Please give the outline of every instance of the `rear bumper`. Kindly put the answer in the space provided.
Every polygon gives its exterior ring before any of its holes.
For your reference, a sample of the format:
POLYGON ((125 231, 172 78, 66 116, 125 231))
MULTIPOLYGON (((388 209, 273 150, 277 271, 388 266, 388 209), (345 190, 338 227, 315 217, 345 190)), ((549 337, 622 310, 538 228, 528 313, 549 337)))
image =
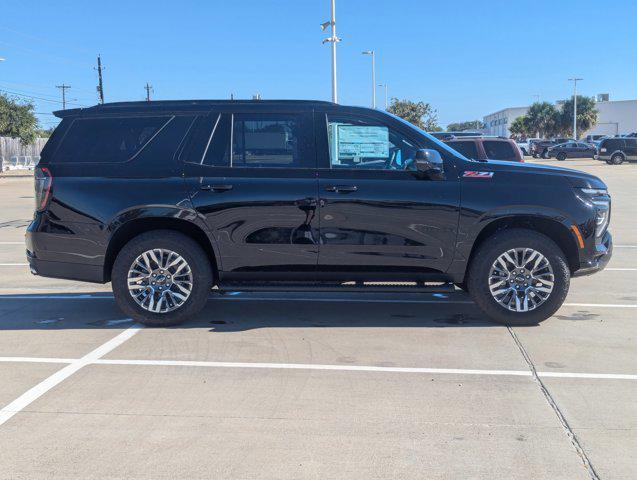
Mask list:
POLYGON ((591 258, 581 260, 579 269, 573 273, 572 277, 585 276, 590 275, 600 271, 606 267, 612 256, 613 250, 612 235, 608 232, 606 232, 603 237, 601 242, 595 247, 595 252, 591 258))
POLYGON ((27 257, 31 272, 35 275, 54 278, 82 281, 96 283, 105 283, 104 276, 103 267, 101 266, 73 263, 41 260, 32 256, 32 252, 27 251, 27 257))
POLYGON ((104 274, 103 255, 79 255, 73 252, 69 246, 74 247, 76 243, 70 235, 64 235, 38 231, 40 219, 36 218, 27 229, 25 236, 26 256, 32 273, 39 276, 99 283, 103 283, 107 281, 104 274))

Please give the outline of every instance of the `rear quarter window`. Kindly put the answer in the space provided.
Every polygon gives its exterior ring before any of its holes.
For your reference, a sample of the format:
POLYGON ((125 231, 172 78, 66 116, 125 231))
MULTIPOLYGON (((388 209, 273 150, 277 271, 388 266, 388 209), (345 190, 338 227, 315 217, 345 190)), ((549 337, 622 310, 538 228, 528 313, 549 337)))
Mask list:
POLYGON ((120 163, 128 161, 142 150, 149 142, 172 118, 167 116, 159 117, 131 117, 76 119, 71 125, 55 155, 53 162, 58 163, 120 163))
POLYGON ((470 159, 478 159, 478 152, 476 144, 472 141, 450 141, 446 142, 448 146, 470 159))
POLYGON ((624 141, 625 140, 621 139, 611 138, 613 139, 607 139, 603 140, 600 144, 600 148, 605 148, 609 150, 613 150, 622 149, 624 146, 624 141))
POLYGON ((514 161, 517 159, 515 151, 513 146, 509 142, 503 141, 487 141, 489 140, 483 142, 483 146, 486 154, 489 159, 499 160, 514 161))

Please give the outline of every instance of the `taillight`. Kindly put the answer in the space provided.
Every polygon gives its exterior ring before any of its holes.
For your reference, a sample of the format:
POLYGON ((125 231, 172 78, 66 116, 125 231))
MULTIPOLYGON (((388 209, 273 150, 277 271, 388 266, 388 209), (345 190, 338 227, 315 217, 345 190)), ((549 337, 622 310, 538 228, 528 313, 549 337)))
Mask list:
POLYGON ((44 167, 39 167, 35 169, 35 194, 36 210, 41 211, 45 209, 48 203, 52 184, 52 176, 48 168, 44 167))

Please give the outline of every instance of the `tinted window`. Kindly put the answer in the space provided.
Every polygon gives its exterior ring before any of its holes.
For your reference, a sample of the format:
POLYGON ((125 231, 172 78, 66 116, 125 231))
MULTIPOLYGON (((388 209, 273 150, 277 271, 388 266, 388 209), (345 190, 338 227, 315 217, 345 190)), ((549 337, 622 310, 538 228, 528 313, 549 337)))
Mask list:
POLYGON ((141 150, 162 127, 170 121, 171 117, 126 117, 124 118, 109 118, 79 119, 74 121, 55 155, 55 162, 76 163, 118 163, 128 161, 141 150))
POLYGON ((446 142, 450 147, 462 154, 466 157, 472 159, 478 159, 478 153, 477 146, 475 142, 463 141, 450 141, 446 142))
POLYGON ((603 139, 599 146, 601 148, 605 148, 609 150, 613 150, 622 149, 624 146, 624 140, 622 139, 614 138, 611 138, 607 139, 603 139))
POLYGON ((197 118, 192 127, 187 140, 180 156, 183 161, 193 163, 214 166, 230 166, 230 160, 229 150, 230 140, 230 115, 211 114, 206 116, 201 116, 197 118))
POLYGON ((503 141, 492 141, 484 140, 483 145, 486 154, 489 159, 502 160, 506 160, 513 161, 517 159, 513 146, 509 142, 503 141))
POLYGON ((328 116, 328 138, 331 164, 331 168, 366 169, 393 170, 406 170, 415 168, 413 162, 418 149, 416 145, 399 132, 375 120, 357 119, 349 117, 328 116))
POLYGON ((637 147, 637 139, 632 137, 626 139, 625 142, 626 147, 634 148, 637 147))
POLYGON ((239 114, 234 116, 232 135, 232 167, 290 167, 295 168, 313 166, 309 153, 309 144, 301 116, 295 115, 261 115, 239 114))

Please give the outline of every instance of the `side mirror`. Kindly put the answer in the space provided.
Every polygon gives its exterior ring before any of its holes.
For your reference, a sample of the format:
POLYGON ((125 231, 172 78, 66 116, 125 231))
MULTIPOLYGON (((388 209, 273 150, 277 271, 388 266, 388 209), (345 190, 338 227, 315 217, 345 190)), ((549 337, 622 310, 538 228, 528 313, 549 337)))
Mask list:
POLYGON ((415 161, 417 171, 431 179, 444 179, 444 164, 440 154, 437 150, 429 149, 420 149, 416 152, 415 161))

